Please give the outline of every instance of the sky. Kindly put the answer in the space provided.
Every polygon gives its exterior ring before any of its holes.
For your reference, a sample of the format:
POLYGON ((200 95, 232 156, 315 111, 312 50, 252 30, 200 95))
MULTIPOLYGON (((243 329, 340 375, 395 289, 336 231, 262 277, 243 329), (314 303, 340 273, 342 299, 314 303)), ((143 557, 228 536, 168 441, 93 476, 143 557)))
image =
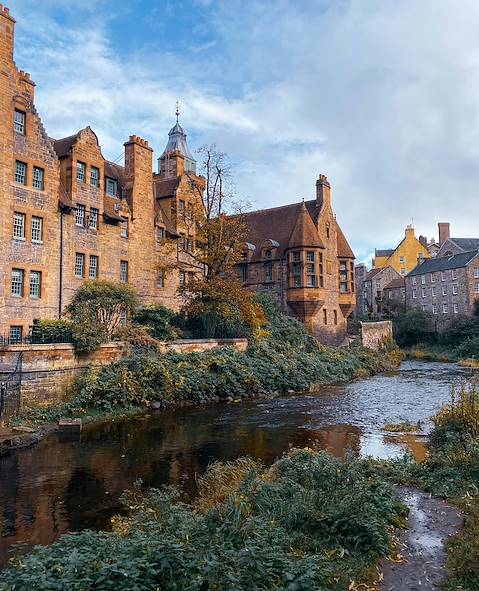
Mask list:
POLYGON ((191 150, 213 143, 233 161, 236 191, 240 199, 249 201, 253 210, 314 198, 318 174, 326 174, 332 186, 333 209, 359 260, 370 260, 375 248, 393 247, 403 238, 405 225, 413 223, 417 234, 437 237, 437 221, 451 221, 453 236, 479 236, 479 2, 475 0, 229 0, 128 0, 5 0, 17 22, 15 56, 18 67, 30 72, 37 85, 36 104, 49 135, 63 138, 89 125, 98 135, 105 158, 120 158, 124 142, 132 133, 148 139, 158 158, 167 143, 167 133, 174 123, 175 101, 180 103, 181 119, 191 150))

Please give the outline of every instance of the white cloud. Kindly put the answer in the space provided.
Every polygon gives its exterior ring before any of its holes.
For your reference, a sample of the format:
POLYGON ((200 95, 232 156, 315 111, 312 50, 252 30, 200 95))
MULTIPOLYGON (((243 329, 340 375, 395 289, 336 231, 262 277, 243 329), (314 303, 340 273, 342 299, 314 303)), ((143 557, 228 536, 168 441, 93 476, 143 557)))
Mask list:
POLYGON ((175 53, 174 43, 166 53, 146 41, 134 54, 118 55, 111 41, 107 3, 91 0, 77 17, 77 24, 66 29, 55 20, 56 2, 39 5, 31 0, 17 0, 12 8, 19 23, 19 66, 30 70, 38 84, 37 103, 50 135, 63 136, 89 124, 97 131, 106 155, 116 158, 130 132, 145 136, 159 150, 163 149, 177 99, 181 101, 182 119, 193 145, 214 141, 237 162, 237 189, 258 207, 272 206, 314 196, 314 182, 321 171, 332 181, 334 202, 338 217, 360 258, 366 258, 375 247, 393 246, 402 238, 405 225, 413 219, 418 233, 432 235, 437 221, 452 221, 454 235, 479 235, 479 165, 479 4, 474 0, 430 0, 348 0, 297 2, 290 0, 216 3, 197 0, 195 9, 211 11, 211 41, 202 33, 202 41, 188 54, 175 53))

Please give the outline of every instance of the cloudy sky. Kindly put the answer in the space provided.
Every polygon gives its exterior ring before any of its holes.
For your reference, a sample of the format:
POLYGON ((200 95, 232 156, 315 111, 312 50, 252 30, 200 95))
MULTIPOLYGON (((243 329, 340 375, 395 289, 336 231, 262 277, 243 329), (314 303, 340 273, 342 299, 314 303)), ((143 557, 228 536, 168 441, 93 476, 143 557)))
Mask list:
POLYGON ((320 172, 328 175, 333 189, 333 202, 338 218, 360 260, 367 258, 375 248, 393 246, 402 238, 405 225, 413 221, 418 234, 437 235, 437 221, 451 221, 455 236, 479 236, 479 1, 473 0, 281 0, 271 1, 149 0, 6 0, 16 20, 16 60, 19 67, 30 72, 37 85, 37 105, 50 136, 66 136, 89 124, 98 133, 105 157, 115 159, 121 154, 123 141, 132 133, 148 138, 159 156, 174 120, 175 100, 180 100, 181 116, 192 149, 214 141, 235 163, 237 192, 257 209, 314 197, 315 180, 320 172))

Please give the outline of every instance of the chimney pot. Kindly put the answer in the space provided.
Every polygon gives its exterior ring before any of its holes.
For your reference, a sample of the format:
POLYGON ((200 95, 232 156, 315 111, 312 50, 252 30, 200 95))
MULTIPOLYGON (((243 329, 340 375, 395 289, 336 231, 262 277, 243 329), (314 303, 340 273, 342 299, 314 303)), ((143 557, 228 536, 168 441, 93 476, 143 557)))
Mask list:
POLYGON ((450 224, 449 222, 447 223, 438 223, 439 237, 439 246, 443 246, 442 245, 446 240, 450 238, 450 224))

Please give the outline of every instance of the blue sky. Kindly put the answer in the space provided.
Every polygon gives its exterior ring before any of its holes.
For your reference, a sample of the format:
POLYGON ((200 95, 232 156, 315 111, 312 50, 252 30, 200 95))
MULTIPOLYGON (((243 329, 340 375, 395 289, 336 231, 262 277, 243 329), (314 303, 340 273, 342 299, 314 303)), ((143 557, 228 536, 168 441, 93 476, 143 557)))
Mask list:
POLYGON ((90 124, 98 134, 105 156, 114 159, 122 153, 122 143, 132 132, 147 138, 158 156, 164 148, 178 98, 191 149, 214 142, 235 162, 236 192, 256 209, 314 197, 315 179, 324 172, 332 184, 334 210, 360 261, 369 257, 375 247, 391 247, 401 240, 405 226, 413 221, 418 234, 437 235, 437 221, 451 221, 454 235, 477 236, 479 232, 479 5, 476 0, 317 0, 172 1, 46 0, 11 0, 6 2, 16 19, 16 59, 20 68, 30 71, 37 84, 37 106, 50 136, 62 137, 90 124))

